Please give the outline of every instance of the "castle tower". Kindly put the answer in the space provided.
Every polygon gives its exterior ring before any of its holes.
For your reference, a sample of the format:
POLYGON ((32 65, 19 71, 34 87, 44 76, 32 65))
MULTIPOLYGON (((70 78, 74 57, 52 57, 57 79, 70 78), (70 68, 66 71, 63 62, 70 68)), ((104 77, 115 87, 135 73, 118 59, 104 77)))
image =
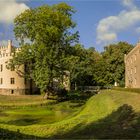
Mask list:
POLYGON ((8 40, 8 50, 10 54, 12 50, 12 40, 8 40))
MULTIPOLYGON (((18 49, 16 47, 12 46, 12 41, 10 40, 8 40, 7 46, 0 46, 0 94, 8 95, 13 94, 13 95, 26 94, 30 94, 30 85, 29 81, 19 75, 14 68, 12 69, 7 69, 7 62, 11 59, 12 59, 13 56, 11 55, 12 51, 12 48, 14 48, 17 53, 18 51, 18 49)), ((22 66, 21 65, 20 70, 24 72, 24 66, 22 66)))

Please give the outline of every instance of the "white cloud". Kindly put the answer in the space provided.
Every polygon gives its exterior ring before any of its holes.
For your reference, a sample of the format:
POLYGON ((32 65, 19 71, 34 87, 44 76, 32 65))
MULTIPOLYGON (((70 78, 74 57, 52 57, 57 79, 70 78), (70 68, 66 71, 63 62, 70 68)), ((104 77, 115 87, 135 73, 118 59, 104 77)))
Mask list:
POLYGON ((123 0, 123 5, 128 7, 129 8, 128 10, 124 10, 119 13, 118 15, 114 16, 110 16, 100 20, 96 30, 97 32, 97 42, 98 44, 102 43, 105 44, 110 43, 117 40, 117 34, 122 31, 127 29, 135 25, 139 22, 140 22, 140 10, 136 7, 132 1, 133 0, 123 0))
POLYGON ((19 14, 26 10, 26 9, 30 9, 29 8, 26 4, 22 2, 22 4, 20 1, 20 3, 15 0, 0 0, 0 23, 4 23, 8 24, 13 23, 13 19, 19 14))
POLYGON ((137 8, 133 2, 133 0, 123 0, 122 3, 123 5, 131 9, 137 9, 137 8))

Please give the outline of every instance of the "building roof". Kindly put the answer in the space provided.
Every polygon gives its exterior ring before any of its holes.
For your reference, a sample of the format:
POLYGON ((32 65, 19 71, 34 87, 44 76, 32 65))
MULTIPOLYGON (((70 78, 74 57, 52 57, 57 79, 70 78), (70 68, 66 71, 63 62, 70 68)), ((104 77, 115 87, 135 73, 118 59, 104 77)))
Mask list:
POLYGON ((136 50, 140 49, 140 42, 138 42, 136 46, 124 57, 127 59, 127 57, 131 56, 136 50))

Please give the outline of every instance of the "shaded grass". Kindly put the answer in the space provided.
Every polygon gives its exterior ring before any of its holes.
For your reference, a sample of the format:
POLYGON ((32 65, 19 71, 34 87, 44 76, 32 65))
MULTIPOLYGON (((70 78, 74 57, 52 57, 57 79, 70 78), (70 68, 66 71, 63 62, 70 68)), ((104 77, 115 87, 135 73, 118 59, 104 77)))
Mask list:
POLYGON ((140 114, 136 114, 133 109, 132 106, 130 106, 126 104, 124 104, 115 111, 114 111, 110 114, 104 118, 99 120, 95 122, 92 122, 86 125, 83 124, 75 126, 75 127, 68 132, 62 135, 59 134, 54 136, 53 138, 69 138, 74 139, 78 138, 87 139, 139 139, 140 137, 140 114), (84 127, 81 127, 81 125, 84 125, 84 127))

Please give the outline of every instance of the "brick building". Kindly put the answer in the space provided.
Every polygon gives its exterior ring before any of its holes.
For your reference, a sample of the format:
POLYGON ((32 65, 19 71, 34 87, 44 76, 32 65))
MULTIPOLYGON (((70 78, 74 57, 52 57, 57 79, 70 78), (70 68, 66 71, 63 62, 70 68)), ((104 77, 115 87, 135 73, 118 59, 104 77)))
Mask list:
POLYGON ((125 87, 132 88, 140 88, 140 42, 126 55, 125 56, 125 87))

